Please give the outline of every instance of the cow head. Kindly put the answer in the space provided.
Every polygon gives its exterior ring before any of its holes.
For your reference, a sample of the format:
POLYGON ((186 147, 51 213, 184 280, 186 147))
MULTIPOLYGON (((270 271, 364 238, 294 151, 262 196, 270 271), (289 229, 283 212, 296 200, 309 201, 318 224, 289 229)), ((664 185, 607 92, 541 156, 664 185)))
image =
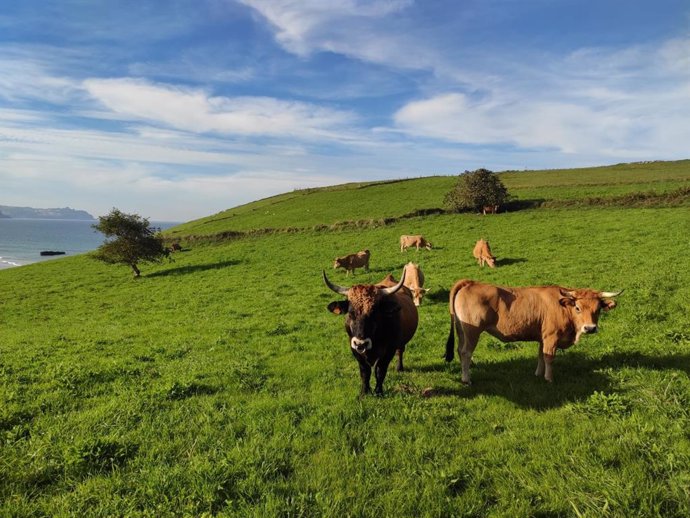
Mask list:
POLYGON ((491 255, 488 255, 485 259, 486 262, 490 268, 495 268, 496 262, 496 257, 491 255))
POLYGON ((623 292, 599 292, 587 289, 567 290, 561 288, 559 303, 570 313, 570 317, 575 327, 576 331, 575 343, 577 343, 582 334, 587 334, 596 333, 598 329, 598 321, 601 310, 607 311, 616 307, 616 302, 612 299, 623 292))
POLYGON ((331 283, 323 271, 323 280, 331 290, 347 297, 347 301, 332 301, 328 306, 329 311, 335 314, 346 314, 346 330, 350 339, 350 346, 357 354, 364 355, 374 346, 374 339, 378 324, 384 319, 391 316, 399 311, 400 307, 391 296, 402 288, 405 277, 404 271, 400 281, 392 287, 382 287, 374 285, 356 285, 349 288, 342 287, 331 283))
POLYGON ((415 305, 416 306, 420 306, 423 298, 425 294, 429 291, 429 289, 421 288, 411 288, 410 290, 412 293, 413 301, 415 305))
POLYGON ((424 239, 425 243, 424 245, 427 250, 432 250, 432 245, 430 241, 425 240, 424 239))
POLYGON ((335 258, 333 268, 336 269, 343 266, 342 259, 343 258, 335 258))

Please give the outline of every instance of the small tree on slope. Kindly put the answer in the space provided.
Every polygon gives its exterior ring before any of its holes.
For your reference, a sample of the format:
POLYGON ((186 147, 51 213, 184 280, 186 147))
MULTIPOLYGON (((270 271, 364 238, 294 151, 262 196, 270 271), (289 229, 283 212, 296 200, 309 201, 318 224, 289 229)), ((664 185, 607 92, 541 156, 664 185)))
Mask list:
POLYGON ((505 203, 510 198, 507 189, 496 174, 489 170, 483 168, 471 172, 467 171, 459 176, 456 186, 445 195, 444 202, 448 209, 455 212, 460 212, 464 210, 474 210, 481 211, 483 207, 492 206, 499 206, 505 203))
POLYGON ((158 262, 169 254, 163 244, 162 238, 149 226, 149 220, 136 214, 126 214, 113 207, 110 213, 105 216, 100 216, 98 224, 94 224, 93 228, 101 232, 108 238, 91 256, 96 259, 111 264, 127 264, 132 270, 136 279, 141 274, 137 264, 144 262, 158 262))

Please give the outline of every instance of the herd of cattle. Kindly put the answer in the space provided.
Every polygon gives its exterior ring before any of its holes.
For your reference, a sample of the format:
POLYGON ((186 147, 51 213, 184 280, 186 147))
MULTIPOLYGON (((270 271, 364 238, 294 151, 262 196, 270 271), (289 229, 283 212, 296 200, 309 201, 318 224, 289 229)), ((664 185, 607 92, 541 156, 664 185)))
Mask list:
MULTIPOLYGON (((534 341, 539 344, 536 376, 543 376, 549 382, 553 381, 552 365, 557 349, 565 349, 578 342, 582 334, 596 333, 600 313, 616 306, 614 298, 622 292, 605 292, 588 289, 572 289, 556 286, 518 287, 502 287, 466 279, 454 283, 449 296, 450 330, 445 349, 445 361, 453 361, 455 334, 459 339, 457 348, 462 367, 462 383, 470 384, 470 362, 481 333, 486 332, 504 342, 534 341)), ((375 379, 375 394, 382 394, 384 381, 390 361, 397 353, 397 370, 402 371, 405 346, 415 334, 418 324, 418 308, 425 293, 423 273, 416 263, 406 263, 399 282, 389 275, 377 284, 357 284, 348 288, 331 283, 324 270, 323 279, 328 288, 347 298, 329 303, 328 308, 333 314, 345 315, 345 329, 349 338, 352 353, 359 364, 362 394, 371 393, 370 381, 373 368, 375 379)), ((335 259, 334 268, 345 268, 346 275, 358 268, 369 270, 370 251, 366 250, 335 259)), ((486 263, 493 269, 497 263, 486 240, 479 239, 472 252, 481 267, 486 263)), ((403 235, 400 239, 401 252, 410 247, 432 249, 432 244, 421 235, 403 235)))

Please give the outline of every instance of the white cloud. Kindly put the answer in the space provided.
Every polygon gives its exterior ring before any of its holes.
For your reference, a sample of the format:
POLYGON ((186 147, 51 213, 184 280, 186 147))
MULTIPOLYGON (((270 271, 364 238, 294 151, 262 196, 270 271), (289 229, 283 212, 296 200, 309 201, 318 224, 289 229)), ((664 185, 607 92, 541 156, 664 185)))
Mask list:
POLYGON ((150 83, 142 80, 123 79, 91 79, 84 81, 84 87, 92 97, 116 114, 136 120, 143 120, 164 125, 181 130, 199 133, 209 132, 242 135, 286 136, 308 138, 326 137, 354 121, 353 114, 298 101, 287 101, 266 97, 212 97, 202 90, 150 83))
POLYGON ((317 0, 240 0, 240 2, 254 9, 269 21, 277 30, 276 38, 289 52, 304 56, 315 50, 329 50, 328 33, 322 29, 326 26, 333 28, 332 24, 341 25, 354 21, 359 23, 368 18, 381 18, 401 10, 411 5, 412 0, 333 0, 329 1, 317 0))

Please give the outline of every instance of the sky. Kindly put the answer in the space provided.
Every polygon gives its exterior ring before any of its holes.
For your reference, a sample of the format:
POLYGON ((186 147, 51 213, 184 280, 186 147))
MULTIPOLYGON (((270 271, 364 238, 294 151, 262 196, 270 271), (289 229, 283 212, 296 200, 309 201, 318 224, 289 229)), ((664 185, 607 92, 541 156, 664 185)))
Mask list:
POLYGON ((182 221, 203 217, 256 199, 296 189, 359 181, 453 174, 484 167, 495 171, 579 167, 637 161, 690 159, 690 3, 683 0, 7 0, 0 0, 0 204, 48 208, 69 206, 103 216, 113 207, 155 220, 182 221))

